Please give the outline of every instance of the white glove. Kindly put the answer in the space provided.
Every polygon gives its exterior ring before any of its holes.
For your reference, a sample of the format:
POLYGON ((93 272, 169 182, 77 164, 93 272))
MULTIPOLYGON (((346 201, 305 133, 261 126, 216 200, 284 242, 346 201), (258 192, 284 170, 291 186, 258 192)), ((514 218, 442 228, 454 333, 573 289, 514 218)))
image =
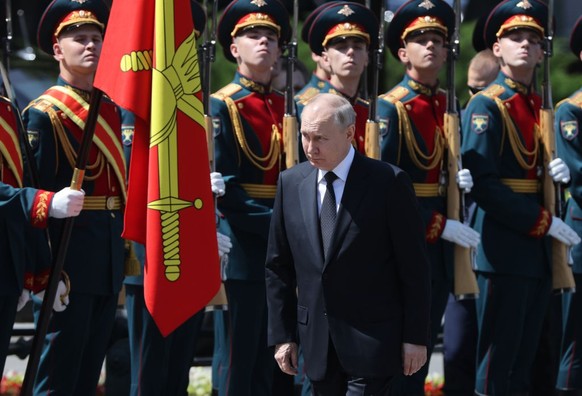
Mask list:
POLYGON ((567 184, 570 180, 570 172, 568 167, 565 163, 561 158, 556 158, 548 164, 548 173, 552 178, 554 182, 558 183, 567 184))
POLYGON ((17 307, 17 311, 21 311, 29 300, 30 300, 30 291, 24 288, 21 294, 18 299, 17 307))
POLYGON ((219 257, 221 258, 225 255, 229 253, 232 247, 231 238, 219 232, 217 232, 218 249, 219 257))
POLYGON ((569 246, 578 244, 581 240, 577 233, 569 226, 560 219, 560 218, 553 216, 551 225, 548 231, 548 235, 552 236, 561 242, 569 246))
MULTIPOLYGON (((61 280, 59 281, 55 300, 53 304, 53 310, 56 312, 60 312, 64 311, 69 303, 69 299, 65 283, 61 280)), ((44 298, 45 290, 43 290, 35 294, 38 298, 42 300, 44 298)))
POLYGON ((211 188, 212 192, 217 196, 220 197, 224 195, 225 195, 225 183, 221 173, 217 172, 211 172, 210 174, 211 188))
POLYGON ((462 169, 457 172, 456 179, 457 184, 460 189, 464 190, 465 193, 469 193, 471 190, 473 186, 473 181, 472 176, 469 169, 462 169))
POLYGON ((452 242, 466 248, 476 248, 480 242, 480 234, 471 228, 456 220, 447 219, 445 226, 441 237, 446 240, 452 242))
POLYGON ((67 217, 78 216, 83 207, 84 197, 84 192, 70 189, 69 187, 65 187, 54 195, 50 205, 49 216, 56 218, 63 218, 67 217))

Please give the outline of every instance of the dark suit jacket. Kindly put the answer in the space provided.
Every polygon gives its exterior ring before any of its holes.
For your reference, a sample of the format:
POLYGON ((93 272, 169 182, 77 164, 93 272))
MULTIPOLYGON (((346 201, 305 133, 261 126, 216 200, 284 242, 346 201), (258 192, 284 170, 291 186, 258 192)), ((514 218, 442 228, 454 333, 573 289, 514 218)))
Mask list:
POLYGON ((424 231, 417 202, 409 177, 401 170, 386 163, 369 159, 356 153, 348 175, 337 218, 336 229, 329 256, 324 262, 319 227, 317 197, 317 169, 305 161, 280 175, 270 231, 266 267, 266 276, 269 320, 268 337, 270 345, 300 340, 304 352, 307 375, 313 380, 322 380, 325 374, 329 340, 331 338, 341 364, 351 375, 365 377, 391 376, 402 371, 401 346, 403 342, 426 345, 428 341, 430 278, 424 231))

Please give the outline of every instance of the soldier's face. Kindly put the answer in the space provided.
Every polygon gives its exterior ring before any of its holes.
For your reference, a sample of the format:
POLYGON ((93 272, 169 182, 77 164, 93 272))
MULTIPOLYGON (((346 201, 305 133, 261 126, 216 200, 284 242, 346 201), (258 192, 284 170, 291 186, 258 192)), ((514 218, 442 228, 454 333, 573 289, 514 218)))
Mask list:
POLYGON ((280 51, 278 43, 278 38, 276 32, 271 29, 262 27, 258 27, 246 30, 234 38, 230 48, 232 54, 240 66, 269 71, 275 64, 280 55, 280 51))
POLYGON ((513 68, 534 69, 537 64, 543 59, 543 52, 541 46, 541 38, 539 34, 529 29, 519 29, 510 32, 499 39, 493 46, 493 52, 495 56, 499 58, 502 66, 508 66, 513 68))
POLYGON ((353 37, 347 37, 347 38, 336 41, 328 45, 322 55, 323 60, 328 64, 332 75, 340 77, 359 77, 363 72, 368 63, 368 49, 366 43, 361 39, 353 37))
POLYGON ((401 62, 408 65, 417 70, 431 70, 437 72, 445 63, 447 55, 447 50, 445 46, 445 41, 442 35, 431 31, 425 33, 406 38, 405 45, 398 52, 401 62))
POLYGON ((101 31, 96 25, 86 24, 62 33, 53 47, 54 55, 55 59, 60 62, 67 68, 72 71, 82 74, 92 73, 96 70, 102 46, 103 39, 101 31))

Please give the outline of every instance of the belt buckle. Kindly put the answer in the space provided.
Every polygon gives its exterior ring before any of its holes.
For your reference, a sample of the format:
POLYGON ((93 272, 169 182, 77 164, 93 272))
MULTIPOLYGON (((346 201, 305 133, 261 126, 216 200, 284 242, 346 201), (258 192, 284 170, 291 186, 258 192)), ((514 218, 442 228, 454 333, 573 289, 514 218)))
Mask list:
POLYGON ((112 197, 107 197, 106 202, 106 208, 109 210, 114 210, 115 206, 115 197, 111 196, 112 197))

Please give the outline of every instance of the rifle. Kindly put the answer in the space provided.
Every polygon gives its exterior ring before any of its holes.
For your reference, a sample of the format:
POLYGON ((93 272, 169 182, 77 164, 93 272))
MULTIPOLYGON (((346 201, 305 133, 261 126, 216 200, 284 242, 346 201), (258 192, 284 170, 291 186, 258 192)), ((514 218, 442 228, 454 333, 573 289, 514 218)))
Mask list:
POLYGON ((365 132, 365 150, 366 156, 376 159, 380 159, 380 145, 379 126, 377 120, 377 101, 379 90, 379 77, 380 73, 383 68, 384 54, 384 39, 385 17, 385 6, 383 2, 380 11, 380 21, 378 35, 378 48, 374 51, 373 60, 372 85, 372 91, 369 100, 369 109, 365 132))
MULTIPOLYGON (((216 36, 218 8, 218 0, 212 0, 212 26, 207 25, 203 32, 204 41, 201 46, 202 60, 202 92, 206 135, 207 139, 209 164, 211 171, 215 171, 213 123, 212 121, 210 100, 211 94, 211 68, 216 58, 216 36)), ((227 299, 224 285, 222 282, 219 290, 206 306, 215 309, 221 309, 227 305, 227 299)), ((217 228, 221 216, 217 208, 216 196, 214 202, 217 219, 217 228)), ((205 0, 203 4, 203 9, 208 10, 207 2, 205 0)))
POLYGON ((287 45, 287 60, 286 79, 285 100, 285 112, 283 120, 283 138, 286 166, 287 170, 299 162, 298 141, 298 129, 295 104, 294 99, 293 74, 297 60, 297 35, 298 13, 298 0, 294 0, 293 5, 293 19, 292 36, 290 41, 287 45))
MULTIPOLYGON (((553 50, 553 18, 554 0, 549 0, 548 5, 548 21, 546 34, 544 38, 544 50, 542 92, 542 105, 540 111, 540 129, 543 148, 543 165, 546 170, 548 165, 556 156, 556 149, 554 125, 554 116, 551 91, 550 70, 550 60, 553 50)), ((575 291, 576 286, 571 269, 568 264, 568 254, 566 245, 552 237, 552 277, 553 289, 555 293, 561 293, 575 291)), ((562 218, 562 191, 559 183, 554 183, 548 172, 543 171, 543 185, 544 207, 553 215, 562 218)))
MULTIPOLYGON (((211 78, 211 67, 216 58, 216 33, 217 23, 218 1, 213 0, 212 15, 212 26, 204 29, 203 33, 204 41, 201 46, 202 60, 202 97, 204 112, 205 125, 208 149, 208 155, 210 164, 210 168, 214 171, 214 149, 213 126, 210 108, 211 78)), ((204 8, 207 9, 206 1, 204 1, 204 8)))
MULTIPOLYGON (((448 148, 448 168, 447 203, 447 214, 448 218, 466 223, 468 219, 468 213, 465 203, 464 192, 459 191, 455 176, 462 166, 460 151, 460 140, 459 117, 455 92, 455 62, 460 54, 460 19, 461 15, 460 0, 455 0, 453 5, 455 14, 455 26, 451 40, 447 65, 447 108, 444 118, 444 125, 448 148)), ((465 248, 455 244, 454 249, 454 293, 457 300, 475 298, 480 294, 472 266, 472 253, 470 248, 465 248)))

